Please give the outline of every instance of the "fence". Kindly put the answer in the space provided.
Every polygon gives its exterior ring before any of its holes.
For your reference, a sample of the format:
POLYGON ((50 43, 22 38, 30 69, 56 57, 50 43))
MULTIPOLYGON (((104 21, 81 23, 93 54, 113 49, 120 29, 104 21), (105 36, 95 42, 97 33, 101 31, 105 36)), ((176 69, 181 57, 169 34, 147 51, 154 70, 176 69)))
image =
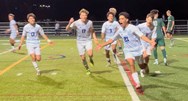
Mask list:
MULTIPOLYGON (((188 34, 188 20, 176 20, 175 22, 175 26, 174 30, 175 34, 188 34)), ((43 28, 46 34, 54 35, 55 33, 55 26, 56 22, 38 22, 38 24, 40 24, 43 28)), ((60 21, 58 22, 60 25, 59 33, 62 35, 75 35, 75 33, 71 33, 66 31, 65 28, 68 23, 67 21, 60 21)), ((1 37, 2 35, 4 36, 9 34, 5 34, 5 30, 8 29, 9 29, 9 22, 0 22, 0 33, 1 37)), ((103 21, 93 21, 94 27, 95 30, 97 34, 99 34, 101 30, 102 24, 105 22, 103 21)), ((26 22, 17 22, 19 27, 19 32, 21 33, 23 30, 23 26, 28 23, 26 22)), ((144 20, 139 20, 139 24, 140 23, 144 22, 144 20)), ((136 23, 135 21, 131 21, 133 25, 134 24, 136 23)))

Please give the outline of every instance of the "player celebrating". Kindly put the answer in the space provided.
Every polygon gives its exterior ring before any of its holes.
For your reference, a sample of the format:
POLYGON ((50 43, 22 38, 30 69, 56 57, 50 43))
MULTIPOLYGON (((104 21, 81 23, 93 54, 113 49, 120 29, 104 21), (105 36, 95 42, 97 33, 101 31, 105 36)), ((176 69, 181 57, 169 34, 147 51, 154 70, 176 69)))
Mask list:
POLYGON ((85 9, 81 9, 79 13, 80 15, 80 19, 79 19, 75 21, 74 20, 73 18, 70 19, 68 25, 66 26, 66 30, 69 31, 73 30, 71 29, 76 29, 77 35, 77 47, 84 66, 86 68, 87 72, 86 74, 91 74, 90 69, 89 71, 89 67, 87 63, 85 55, 85 51, 87 51, 87 53, 89 56, 89 58, 91 66, 95 65, 94 64, 94 62, 92 58, 93 57, 92 46, 92 41, 91 37, 93 36, 95 43, 98 44, 98 43, 94 30, 93 26, 93 22, 92 21, 87 19, 89 12, 85 9))
POLYGON ((157 50, 157 46, 159 46, 162 52, 164 60, 164 64, 167 66, 168 65, 167 62, 166 52, 165 47, 165 43, 164 36, 162 30, 162 28, 165 34, 166 37, 166 30, 164 22, 163 23, 162 19, 159 19, 158 16, 159 11, 155 9, 154 9, 149 12, 153 14, 154 14, 154 19, 153 23, 156 28, 157 37, 155 41, 156 41, 156 47, 155 47, 153 52, 155 60, 154 64, 158 64, 158 59, 157 50))
MULTIPOLYGON (((111 38, 112 38, 115 33, 118 29, 119 25, 120 26, 118 22, 116 21, 114 21, 114 15, 115 17, 114 13, 110 12, 108 12, 107 15, 108 22, 107 20, 102 26, 101 37, 102 41, 103 41, 105 37, 105 41, 107 41, 111 38)), ((107 46, 105 46, 106 56, 107 62, 108 62, 107 66, 110 66, 111 62, 110 57, 110 51, 112 48, 114 58, 116 59, 116 54, 115 56, 116 52, 116 47, 117 41, 114 41, 113 43, 107 46)))
POLYGON ((171 48, 174 44, 174 41, 173 36, 172 36, 175 23, 175 19, 174 18, 171 14, 171 11, 169 10, 168 9, 166 13, 168 17, 167 31, 166 34, 167 32, 167 36, 170 40, 170 46, 171 48))
MULTIPOLYGON (((150 39, 152 39, 152 41, 155 41, 156 37, 156 31, 155 31, 156 29, 153 25, 153 14, 149 13, 150 14, 147 14, 146 18, 146 22, 143 23, 138 25, 139 26, 137 26, 142 33, 147 37, 150 39)), ((151 54, 152 46, 150 44, 143 40, 141 40, 141 42, 143 46, 143 51, 144 63, 142 68, 141 66, 141 72, 140 70, 141 77, 144 77, 144 74, 147 73, 147 74, 149 73, 149 69, 148 65, 149 61, 149 58, 151 54)))
MULTIPOLYGON (((116 8, 110 8, 109 11, 110 12, 114 13, 114 21, 118 21, 117 20, 115 16, 117 12, 116 8)), ((117 40, 117 43, 119 50, 122 50, 122 46, 120 40, 117 40)))
POLYGON ((9 26, 10 28, 11 29, 7 29, 6 32, 6 33, 10 33, 10 37, 9 41, 13 52, 15 51, 15 46, 14 48, 15 42, 15 40, 18 35, 19 35, 18 28, 18 27, 15 20, 14 19, 15 15, 11 13, 9 15, 8 13, 8 18, 10 22, 9 26))
POLYGON ((101 49, 103 47, 112 43, 120 37, 123 39, 124 45, 124 50, 125 58, 128 62, 130 66, 132 74, 133 80, 134 80, 136 84, 135 88, 137 89, 135 90, 140 90, 142 88, 140 84, 139 77, 138 79, 138 74, 135 69, 135 65, 134 62, 137 61, 139 65, 140 64, 143 64, 142 50, 142 46, 140 40, 140 38, 147 42, 149 42, 153 47, 155 44, 156 43, 150 40, 146 37, 145 37, 143 33, 139 31, 139 29, 135 26, 129 23, 129 18, 130 20, 129 14, 126 12, 121 12, 119 15, 119 21, 121 25, 118 30, 113 37, 114 38, 109 39, 108 41, 98 45, 97 49, 101 49))
POLYGON ((35 22, 36 17, 33 13, 29 13, 27 16, 27 19, 29 23, 24 26, 22 35, 20 44, 19 45, 19 49, 21 49, 21 47, 24 41, 26 35, 27 39, 26 40, 26 44, 28 52, 28 53, 31 57, 32 59, 32 63, 37 72, 37 75, 40 75, 40 71, 37 64, 38 63, 36 62, 41 60, 40 45, 39 34, 46 40, 47 40, 48 43, 52 44, 52 41, 48 39, 48 38, 44 33, 43 28, 35 22))

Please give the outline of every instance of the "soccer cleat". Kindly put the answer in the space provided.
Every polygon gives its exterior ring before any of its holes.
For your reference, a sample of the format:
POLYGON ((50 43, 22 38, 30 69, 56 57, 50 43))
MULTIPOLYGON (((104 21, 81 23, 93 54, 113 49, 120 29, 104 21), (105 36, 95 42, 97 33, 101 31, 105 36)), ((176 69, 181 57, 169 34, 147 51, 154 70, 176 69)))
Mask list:
POLYGON ((168 66, 167 60, 168 59, 164 58, 164 62, 165 66, 168 66))
POLYGON ((145 77, 145 76, 144 73, 145 75, 145 70, 140 70, 140 73, 141 77, 145 77))
POLYGON ((91 73, 89 69, 88 69, 86 73, 88 75, 92 74, 91 73))
POLYGON ((109 61, 106 66, 106 67, 110 67, 111 65, 111 63, 109 61))
POLYGON ((143 95, 144 93, 144 91, 141 85, 140 86, 136 86, 135 89, 137 93, 143 95))
POLYGON ((40 70, 37 70, 37 76, 41 75, 41 74, 40 70))
POLYGON ((156 61, 152 64, 158 65, 158 61, 156 61))

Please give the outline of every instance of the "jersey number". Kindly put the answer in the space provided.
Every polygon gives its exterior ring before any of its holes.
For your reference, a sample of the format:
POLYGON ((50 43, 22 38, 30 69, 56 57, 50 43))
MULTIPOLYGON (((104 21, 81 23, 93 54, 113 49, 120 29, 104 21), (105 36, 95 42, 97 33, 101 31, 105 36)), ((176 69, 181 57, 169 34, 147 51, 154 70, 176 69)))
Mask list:
POLYGON ((31 36, 34 37, 35 36, 35 32, 31 32, 31 36))
POLYGON ((110 30, 110 34, 111 33, 114 31, 112 29, 108 29, 110 30))
POLYGON ((127 42, 129 41, 128 37, 124 37, 124 41, 127 42))
POLYGON ((86 29, 82 29, 82 33, 86 33, 86 29))

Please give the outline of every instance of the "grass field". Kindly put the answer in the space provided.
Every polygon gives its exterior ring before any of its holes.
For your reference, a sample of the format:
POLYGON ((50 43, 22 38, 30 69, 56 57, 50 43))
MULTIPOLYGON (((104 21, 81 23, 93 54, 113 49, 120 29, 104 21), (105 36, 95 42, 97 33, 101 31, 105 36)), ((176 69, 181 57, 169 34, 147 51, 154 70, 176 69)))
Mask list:
MULTIPOLYGON (((25 47, 15 53, 9 52, 3 53, 10 49, 7 39, 3 38, 0 41, 0 54, 0 64, 0 101, 131 101, 131 97, 126 87, 119 71, 116 64, 112 64, 112 67, 106 67, 106 60, 102 50, 98 52, 94 51, 94 56, 95 66, 91 68, 92 75, 86 75, 86 71, 82 65, 76 46, 76 39, 57 38, 53 38, 55 45, 51 46, 44 47, 42 50, 42 60, 39 64, 39 68, 43 71, 41 76, 36 76, 36 73, 31 63, 31 59, 27 56, 27 52, 25 47), (15 65, 16 61, 18 63, 15 65)), ((150 69, 151 73, 147 76, 145 78, 141 78, 141 82, 145 91, 144 90, 144 95, 139 95, 140 101, 186 101, 188 98, 188 81, 187 77, 188 71, 188 46, 188 36, 186 39, 183 35, 182 39, 176 40, 176 45, 172 48, 168 48, 168 39, 167 42, 167 48, 166 46, 169 62, 169 66, 163 66, 161 53, 159 50, 159 59, 161 63, 158 65, 153 65, 153 57, 151 57, 150 65, 150 69), (155 73, 155 71, 159 71, 162 73, 155 73)), ((41 45, 42 47, 46 45, 43 40, 41 45)))

